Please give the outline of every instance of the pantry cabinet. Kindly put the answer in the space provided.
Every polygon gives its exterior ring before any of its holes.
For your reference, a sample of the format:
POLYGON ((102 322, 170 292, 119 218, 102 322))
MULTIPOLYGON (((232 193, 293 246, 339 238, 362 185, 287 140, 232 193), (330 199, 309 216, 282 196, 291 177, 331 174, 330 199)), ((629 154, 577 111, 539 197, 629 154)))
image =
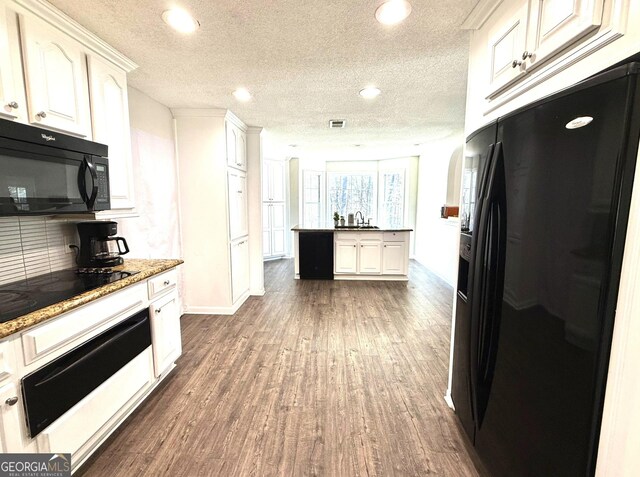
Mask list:
POLYGON ((232 300, 234 303, 246 295, 250 287, 249 262, 249 242, 247 237, 242 239, 232 242, 230 246, 231 250, 231 263, 232 285, 232 300))
POLYGON ((263 203, 263 253, 265 258, 271 258, 285 255, 285 203, 263 203))
POLYGON ((86 62, 83 46, 77 41, 59 32, 44 21, 32 16, 20 15, 20 31, 24 63, 28 106, 28 121, 32 124, 54 129, 88 139, 92 138, 89 108, 89 95, 86 62))
POLYGON ((93 131, 94 141, 108 145, 111 203, 111 209, 131 209, 135 206, 133 183, 127 83, 126 73, 108 62, 92 55, 87 58, 89 79, 93 131))
POLYGON ((247 198, 247 178, 246 173, 233 169, 229 169, 228 174, 228 192, 229 214, 229 228, 230 240, 232 240, 248 235, 248 221, 247 198))
POLYGON ((227 165, 231 167, 245 171, 247 170, 246 157, 246 133, 236 125, 230 121, 226 121, 225 124, 226 129, 227 165))

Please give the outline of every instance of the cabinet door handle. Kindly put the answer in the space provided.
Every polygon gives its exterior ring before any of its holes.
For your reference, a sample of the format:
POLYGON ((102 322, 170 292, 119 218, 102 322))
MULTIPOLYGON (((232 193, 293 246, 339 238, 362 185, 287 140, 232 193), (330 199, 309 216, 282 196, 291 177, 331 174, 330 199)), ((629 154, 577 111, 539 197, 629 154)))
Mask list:
POLYGON ((530 58, 532 58, 533 54, 533 52, 530 52, 525 50, 522 55, 522 60, 524 61, 530 58))
POLYGON ((388 245, 384 245, 384 248, 388 247, 386 246, 388 245))
POLYGON ((356 245, 353 245, 354 248, 356 248, 356 245))
POLYGON ((161 308, 157 308, 159 309, 155 309, 155 313, 158 314, 160 314, 162 310, 161 308))
POLYGON ((17 109, 19 108, 19 104, 15 101, 12 101, 8 103, 7 106, 12 109, 17 109))
POLYGON ((40 111, 40 112, 36 114, 36 116, 42 119, 46 118, 47 115, 45 111, 40 111))
POLYGON ((166 280, 162 283, 166 286, 170 285, 170 281, 168 280, 166 280))
POLYGON ((512 68, 515 68, 521 65, 522 65, 522 61, 517 60, 513 60, 512 64, 512 68))
POLYGON ((5 403, 10 406, 11 406, 15 405, 18 401, 18 397, 16 396, 12 397, 11 397, 7 399, 6 399, 5 403))

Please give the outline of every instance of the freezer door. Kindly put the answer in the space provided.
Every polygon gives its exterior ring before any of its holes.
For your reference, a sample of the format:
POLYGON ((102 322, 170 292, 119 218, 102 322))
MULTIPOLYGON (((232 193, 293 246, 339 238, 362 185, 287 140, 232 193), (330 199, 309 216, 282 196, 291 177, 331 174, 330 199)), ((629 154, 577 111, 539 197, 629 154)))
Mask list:
POLYGON ((638 140, 638 125, 631 111, 638 108, 636 76, 631 75, 579 88, 548 101, 542 102, 499 122, 497 139, 501 144, 504 160, 505 221, 504 282, 500 303, 494 305, 496 329, 491 330, 492 349, 488 354, 482 344, 484 330, 480 329, 474 358, 489 363, 480 371, 492 374, 489 386, 481 390, 479 411, 483 414, 477 425, 475 444, 478 453, 493 476, 584 476, 593 474, 606 369, 613 325, 614 309, 638 140))
MULTIPOLYGON (((465 253, 465 257, 459 257, 459 270, 454 341, 451 393, 457 415, 461 422, 463 428, 473 443, 475 432, 475 422, 473 412, 473 395, 471 383, 470 357, 471 320, 468 299, 468 290, 472 283, 470 272, 469 263, 472 258, 465 253)), ((463 212, 477 217, 479 210, 475 207, 484 188, 483 178, 486 178, 488 161, 493 152, 497 131, 497 122, 490 125, 478 131, 470 136, 465 147, 465 165, 463 191, 463 201, 467 203, 463 208, 463 212)), ((461 239, 461 243, 469 243, 468 234, 461 239)))

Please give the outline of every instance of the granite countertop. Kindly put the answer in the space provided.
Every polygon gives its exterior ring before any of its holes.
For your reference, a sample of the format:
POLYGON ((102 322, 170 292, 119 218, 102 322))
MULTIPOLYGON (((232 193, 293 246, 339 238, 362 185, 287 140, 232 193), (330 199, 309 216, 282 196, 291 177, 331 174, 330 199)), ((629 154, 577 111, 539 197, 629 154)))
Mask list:
POLYGON ((37 310, 4 323, 0 323, 0 339, 50 319, 131 285, 145 280, 155 275, 176 267, 184 262, 178 259, 127 259, 122 265, 112 268, 116 271, 136 271, 137 273, 128 277, 92 290, 79 294, 71 298, 37 310))
POLYGON ((352 227, 334 227, 333 225, 329 225, 313 227, 308 227, 297 225, 291 228, 292 231, 303 232, 410 232, 414 230, 410 228, 390 228, 388 227, 374 228, 364 227, 366 228, 352 227))

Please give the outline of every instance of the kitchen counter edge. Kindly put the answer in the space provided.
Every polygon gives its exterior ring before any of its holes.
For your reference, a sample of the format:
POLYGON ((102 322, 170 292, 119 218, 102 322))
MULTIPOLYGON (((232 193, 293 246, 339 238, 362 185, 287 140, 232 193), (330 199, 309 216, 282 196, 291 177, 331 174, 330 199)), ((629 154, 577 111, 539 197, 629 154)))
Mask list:
POLYGON ((53 318, 115 292, 181 265, 185 261, 178 259, 128 259, 122 264, 112 269, 139 273, 120 280, 80 294, 68 299, 32 312, 4 323, 0 323, 0 339, 2 339, 53 318))
POLYGON ((307 227, 295 226, 290 229, 295 232, 411 232, 414 230, 410 228, 352 228, 342 227, 338 228, 332 227, 307 227))

